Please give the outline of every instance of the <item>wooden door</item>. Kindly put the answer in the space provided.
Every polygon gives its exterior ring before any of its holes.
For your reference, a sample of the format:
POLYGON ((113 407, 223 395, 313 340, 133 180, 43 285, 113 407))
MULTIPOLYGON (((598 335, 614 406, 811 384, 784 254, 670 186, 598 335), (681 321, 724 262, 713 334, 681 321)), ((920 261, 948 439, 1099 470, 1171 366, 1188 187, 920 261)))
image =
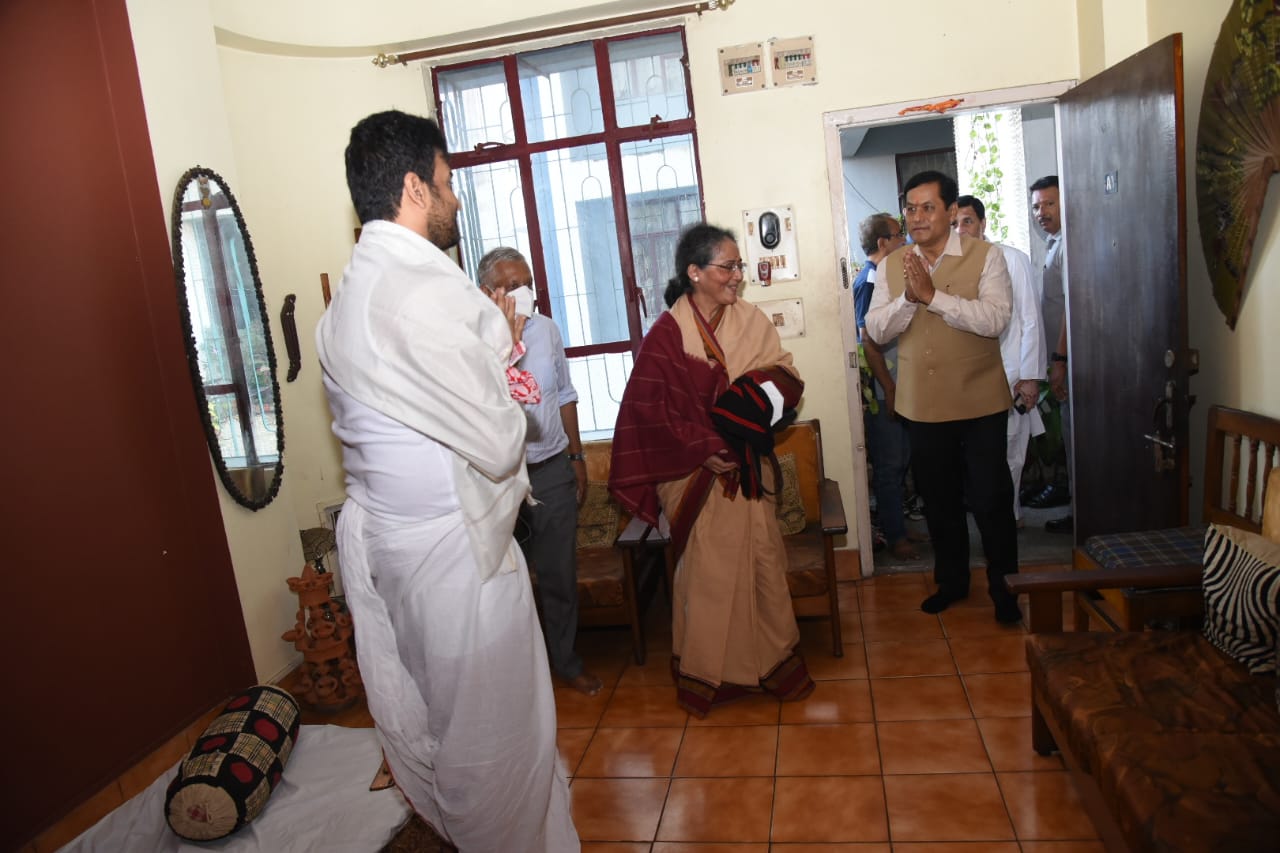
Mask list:
POLYGON ((1060 176, 1068 294, 1070 390, 1074 456, 1072 476, 1076 543, 1098 533, 1171 527, 1186 523, 1188 512, 1188 387, 1190 355, 1187 348, 1186 251, 1182 53, 1181 35, 1175 33, 1063 94, 1058 107, 1061 159, 1060 176))
MULTIPOLYGON (((15 850, 235 690, 250 685, 255 675, 215 489, 216 485, 185 360, 173 271, 124 0, 9 0, 0 12, 0 54, 5 84, 0 90, 0 158, 7 213, 0 239, 5 264, 4 333, 0 338, 0 362, 6 367, 0 436, 5 484, 0 493, 3 538, 6 755, 0 770, 0 849, 15 850)), ((281 589, 292 568, 281 565, 281 589)))

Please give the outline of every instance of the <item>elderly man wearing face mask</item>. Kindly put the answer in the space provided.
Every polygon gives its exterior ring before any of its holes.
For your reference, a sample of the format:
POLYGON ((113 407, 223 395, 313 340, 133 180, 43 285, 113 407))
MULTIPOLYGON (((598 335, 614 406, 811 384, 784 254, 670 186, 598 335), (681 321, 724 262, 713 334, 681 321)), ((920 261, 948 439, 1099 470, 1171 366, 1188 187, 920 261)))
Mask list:
POLYGON ((491 294, 500 293, 513 297, 530 315, 522 335, 527 351, 519 365, 534 375, 542 392, 540 402, 523 404, 528 423, 526 461, 535 504, 522 507, 521 516, 530 534, 524 548, 537 579, 545 634, 552 672, 569 686, 591 697, 600 691, 603 682, 585 670, 582 658, 574 649, 578 619, 576 540, 578 509, 586 496, 587 474, 577 420, 577 393, 572 383, 560 331, 554 321, 533 311, 532 274, 525 257, 514 248, 498 247, 481 258, 476 275, 480 286, 491 294))

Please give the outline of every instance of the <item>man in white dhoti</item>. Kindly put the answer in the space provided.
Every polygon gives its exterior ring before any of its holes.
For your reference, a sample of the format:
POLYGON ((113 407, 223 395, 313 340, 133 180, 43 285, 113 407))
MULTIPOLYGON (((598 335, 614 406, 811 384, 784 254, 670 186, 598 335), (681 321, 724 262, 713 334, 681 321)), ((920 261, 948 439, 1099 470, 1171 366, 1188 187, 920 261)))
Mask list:
MULTIPOLYGON (((1030 258, 1017 248, 997 243, 1004 255, 1011 279, 1013 298, 1011 319, 999 337, 1001 356, 1014 404, 1008 415, 1007 434, 1007 463, 1010 469, 1014 493, 1014 513, 1018 526, 1022 526, 1020 482, 1031 437, 1042 434, 1045 430, 1038 407, 1040 384, 1045 375, 1046 343, 1041 320, 1040 297, 1037 278, 1033 276, 1030 258)), ((953 226, 959 234, 986 240, 985 204, 972 195, 962 195, 957 200, 957 213, 953 226)))
POLYGON ((347 181, 363 230, 331 305, 321 320, 315 337, 337 437, 342 440, 347 496, 338 524, 338 544, 361 670, 379 737, 398 786, 420 814, 463 853, 487 851, 577 851, 580 845, 570 817, 567 782, 556 752, 555 709, 545 650, 523 557, 512 536, 516 515, 530 488, 524 466, 526 417, 517 401, 537 392, 512 366, 524 350, 518 339, 523 325, 507 298, 496 308, 443 251, 458 242, 457 211, 441 130, 429 120, 389 110, 358 122, 346 150, 347 181))

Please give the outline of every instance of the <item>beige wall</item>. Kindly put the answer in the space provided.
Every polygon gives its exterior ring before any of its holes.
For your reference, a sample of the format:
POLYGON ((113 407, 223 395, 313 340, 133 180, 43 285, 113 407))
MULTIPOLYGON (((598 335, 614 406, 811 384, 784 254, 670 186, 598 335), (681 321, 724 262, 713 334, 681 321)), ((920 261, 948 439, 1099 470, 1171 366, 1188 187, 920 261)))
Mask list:
MULTIPOLYGON (((1113 65, 1148 46, 1148 3, 1140 0, 1096 0, 1090 5, 1098 7, 1101 27, 1097 34, 1102 38, 1101 52, 1105 68, 1113 65)), ((1160 0, 1156 0, 1155 5, 1159 5, 1160 0)))
MULTIPOLYGON (((924 0, 913 6, 910 23, 883 25, 869 38, 846 0, 812 0, 788 5, 783 30, 774 4, 739 0, 730 10, 688 19, 687 30, 708 218, 740 230, 742 208, 788 203, 796 209, 802 278, 749 298, 797 296, 804 301, 809 334, 790 343, 809 385, 802 414, 823 419, 828 473, 837 478, 852 516, 852 460, 835 294, 837 273, 821 118, 828 111, 1086 76, 1171 31, 1185 31, 1189 154, 1192 150, 1207 55, 1230 0, 1078 0, 1074 3, 1006 0, 995 15, 976 16, 960 3, 924 0), (816 86, 721 97, 716 74, 716 48, 741 42, 815 34, 821 81, 816 86), (961 48, 1000 58, 989 63, 952 59, 961 48)), ((317 507, 342 497, 340 458, 331 437, 311 335, 322 309, 318 274, 328 272, 335 287, 350 249, 355 222, 343 180, 341 154, 350 126, 363 115, 392 106, 423 113, 430 109, 419 67, 376 70, 366 59, 315 58, 302 48, 243 49, 244 41, 221 34, 221 47, 205 51, 212 36, 200 11, 174 12, 161 0, 130 0, 150 117, 165 74, 173 105, 152 121, 161 187, 172 186, 182 169, 202 158, 228 176, 243 206, 255 241, 268 303, 275 313, 285 293, 295 292, 304 366, 298 381, 282 387, 288 451, 284 492, 265 517, 223 505, 256 657, 263 661, 292 613, 275 587, 295 559, 296 528, 318 524, 317 507), (198 128, 188 119, 193 90, 208 104, 198 128), (193 71, 192 52, 207 58, 193 71), (221 86, 225 110, 213 90, 221 86)), ((327 47, 405 42, 476 30, 519 16, 556 15, 586 4, 572 0, 542 0, 518 5, 488 0, 442 6, 402 0, 358 7, 336 0, 283 0, 265 5, 244 0, 209 0, 215 24, 254 39, 327 47)), ((1279 313, 1280 227, 1273 203, 1263 220, 1252 281, 1238 330, 1230 333, 1212 304, 1197 235, 1189 239, 1191 338, 1203 355, 1193 447, 1203 444, 1203 411, 1215 401, 1280 415, 1280 383, 1264 381, 1264 365, 1280 362, 1276 336, 1264 334, 1263 319, 1279 313)))
MULTIPOLYGON (((196 165, 208 167, 222 175, 236 195, 255 243, 261 211, 258 204, 243 198, 241 177, 231 138, 209 8, 201 3, 174 3, 167 0, 128 0, 128 9, 161 197, 157 199, 168 223, 172 194, 183 172, 196 165)), ((218 484, 220 503, 255 667, 259 679, 273 678, 298 658, 293 649, 278 637, 293 624, 298 599, 288 590, 285 579, 300 572, 303 562, 298 523, 291 500, 293 452, 286 453, 286 474, 279 499, 256 514, 237 505, 218 484)), ((286 438, 290 440, 293 427, 306 434, 312 429, 306 422, 294 421, 285 401, 286 438)), ((284 357, 279 327, 274 315, 271 320, 278 355, 284 357)), ((278 315, 279 299, 268 289, 268 310, 278 315)))

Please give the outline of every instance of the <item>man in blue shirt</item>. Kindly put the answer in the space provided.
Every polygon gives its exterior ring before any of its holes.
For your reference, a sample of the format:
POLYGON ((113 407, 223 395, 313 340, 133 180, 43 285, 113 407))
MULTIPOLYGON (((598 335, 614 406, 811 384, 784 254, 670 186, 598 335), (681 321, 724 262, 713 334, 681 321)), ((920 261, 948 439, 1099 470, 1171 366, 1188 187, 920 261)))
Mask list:
MULTIPOLYGON (((534 312, 525 324, 522 338, 527 350, 519 365, 534 375, 541 391, 541 402, 523 405, 528 422, 526 460, 535 505, 522 507, 521 516, 529 529, 529 541, 524 544, 530 565, 536 575, 551 669, 570 686, 587 695, 596 695, 603 685, 599 679, 585 671, 583 661, 574 648, 578 619, 576 540, 578 509, 586 495, 587 473, 577 419, 577 394, 570 377, 560 330, 550 318, 534 312)), ((511 296, 522 287, 532 289, 532 274, 525 257, 515 249, 502 246, 487 253, 481 260, 476 274, 482 289, 511 296)))
POLYGON ((864 333, 866 316, 875 284, 875 268, 883 258, 906 242, 899 220, 887 213, 876 213, 863 220, 859 228, 859 239, 867 260, 855 278, 854 295, 856 329, 872 374, 879 411, 875 414, 867 413, 865 420, 869 455, 873 468, 872 485, 876 498, 879 525, 894 557, 900 560, 918 559, 918 555, 907 532, 903 515, 904 477, 910 458, 910 448, 905 424, 895 416, 894 401, 896 386, 896 341, 882 349, 864 333))

